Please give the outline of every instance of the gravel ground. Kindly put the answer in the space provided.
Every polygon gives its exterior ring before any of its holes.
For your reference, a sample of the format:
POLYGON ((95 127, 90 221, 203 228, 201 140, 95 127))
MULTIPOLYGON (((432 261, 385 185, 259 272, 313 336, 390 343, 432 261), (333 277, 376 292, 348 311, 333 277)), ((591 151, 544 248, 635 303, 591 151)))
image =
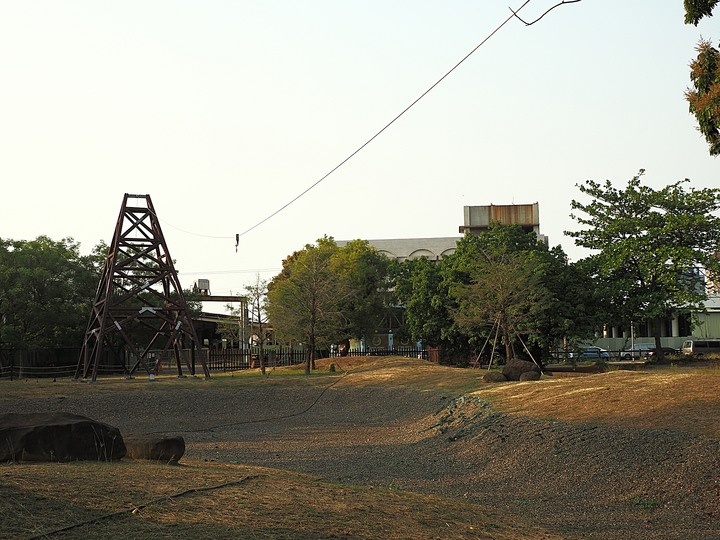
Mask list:
POLYGON ((433 390, 422 391, 385 384, 353 384, 352 374, 345 379, 327 379, 327 386, 273 384, 264 381, 238 388, 197 381, 197 386, 152 392, 106 393, 93 396, 77 393, 49 398, 0 399, 0 410, 7 412, 36 412, 59 410, 85 415, 116 426, 124 433, 163 433, 183 435, 187 445, 186 458, 296 470, 316 475, 328 481, 418 491, 487 504, 534 519, 537 524, 572 538, 612 540, 627 539, 720 539, 720 441, 669 429, 635 429, 595 424, 563 422, 499 413, 477 397, 458 398, 433 390))

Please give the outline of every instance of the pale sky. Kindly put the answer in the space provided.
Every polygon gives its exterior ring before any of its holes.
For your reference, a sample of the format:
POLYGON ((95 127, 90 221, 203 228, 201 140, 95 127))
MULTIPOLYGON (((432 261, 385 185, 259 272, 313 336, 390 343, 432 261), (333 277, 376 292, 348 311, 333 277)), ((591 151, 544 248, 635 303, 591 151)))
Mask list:
MULTIPOLYGON (((699 37, 720 41, 720 21, 710 18, 696 27, 683 25, 682 0, 586 0, 556 8, 531 28, 514 19, 397 122, 333 174, 285 210, 243 236, 236 254, 234 237, 266 218, 321 178, 388 123, 495 29, 522 1, 412 0, 62 1, 0 0, 0 179, 0 237, 29 240, 40 235, 75 238, 87 253, 100 239, 110 242, 124 193, 150 194, 184 287, 189 288, 198 277, 210 279, 212 294, 237 294, 259 274, 263 279, 274 277, 286 256, 326 234, 340 240, 456 236, 463 219, 463 206, 539 202, 541 231, 576 260, 584 255, 562 231, 572 229, 570 201, 581 196, 575 185, 587 179, 612 181, 619 187, 644 167, 646 183, 657 188, 688 177, 693 187, 720 187, 719 162, 710 156, 682 95, 690 83, 688 65, 699 37)), ((556 0, 533 0, 519 13, 530 21, 555 4, 556 0)))

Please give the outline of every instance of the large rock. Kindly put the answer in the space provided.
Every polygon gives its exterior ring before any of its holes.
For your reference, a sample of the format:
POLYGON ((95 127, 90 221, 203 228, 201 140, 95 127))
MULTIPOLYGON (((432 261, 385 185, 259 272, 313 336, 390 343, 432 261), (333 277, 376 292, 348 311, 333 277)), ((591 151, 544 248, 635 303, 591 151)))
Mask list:
POLYGON ((185 450, 185 442, 183 437, 179 436, 175 436, 171 437, 163 435, 125 435, 124 440, 127 450, 127 457, 133 459, 140 459, 156 461, 161 463, 176 464, 184 454, 185 450))
POLYGON ((8 413, 0 414, 0 462, 47 461, 63 462, 81 460, 106 461, 118 460, 125 456, 126 448, 119 430, 112 426, 82 416, 61 412, 50 413, 8 413))
POLYGON ((509 381, 519 381, 522 374, 531 371, 536 371, 540 374, 540 369, 534 362, 517 359, 511 359, 506 364, 502 372, 509 381))
POLYGON ((529 371, 522 373, 519 378, 520 382, 529 381, 536 381, 540 380, 541 376, 541 373, 537 371, 529 371))
POLYGON ((483 375, 482 379, 484 382, 493 383, 503 382, 507 382, 508 380, 503 374, 497 371, 488 371, 483 375))

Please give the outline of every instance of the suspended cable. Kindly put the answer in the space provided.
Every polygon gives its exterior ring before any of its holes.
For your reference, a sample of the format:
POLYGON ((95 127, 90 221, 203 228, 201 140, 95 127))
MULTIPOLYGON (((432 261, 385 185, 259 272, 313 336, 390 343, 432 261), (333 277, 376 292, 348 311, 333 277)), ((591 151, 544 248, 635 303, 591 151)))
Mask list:
POLYGON ((228 239, 237 238, 237 235, 227 236, 223 236, 209 235, 197 233, 183 229, 167 222, 166 220, 160 218, 157 213, 150 209, 150 213, 152 213, 157 220, 170 227, 190 235, 207 238, 222 239, 228 239))
POLYGON ((303 191, 281 207, 254 225, 237 235, 237 238, 241 237, 263 224, 284 210, 305 195, 331 175, 362 150, 392 125, 427 95, 491 38, 521 11, 531 0, 526 0, 520 7, 515 10, 510 10, 513 12, 475 47, 450 69, 401 112, 359 147, 323 176, 303 191))
POLYGON ((234 274, 255 273, 276 272, 282 269, 279 267, 274 267, 272 268, 246 269, 230 270, 202 271, 177 271, 178 274, 187 275, 223 275, 234 274))

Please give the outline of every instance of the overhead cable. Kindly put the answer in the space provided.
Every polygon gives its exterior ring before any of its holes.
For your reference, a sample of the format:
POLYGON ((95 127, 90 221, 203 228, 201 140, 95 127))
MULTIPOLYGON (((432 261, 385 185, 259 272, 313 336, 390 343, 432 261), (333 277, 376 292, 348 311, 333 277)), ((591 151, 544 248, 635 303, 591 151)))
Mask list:
POLYGON ((331 175, 361 151, 399 119, 436 87, 491 38, 521 11, 531 0, 526 0, 520 7, 515 10, 511 10, 512 13, 478 44, 449 70, 403 110, 371 137, 359 147, 323 176, 303 191, 281 207, 257 223, 237 235, 237 238, 241 237, 263 224, 284 210, 305 195, 331 175))

